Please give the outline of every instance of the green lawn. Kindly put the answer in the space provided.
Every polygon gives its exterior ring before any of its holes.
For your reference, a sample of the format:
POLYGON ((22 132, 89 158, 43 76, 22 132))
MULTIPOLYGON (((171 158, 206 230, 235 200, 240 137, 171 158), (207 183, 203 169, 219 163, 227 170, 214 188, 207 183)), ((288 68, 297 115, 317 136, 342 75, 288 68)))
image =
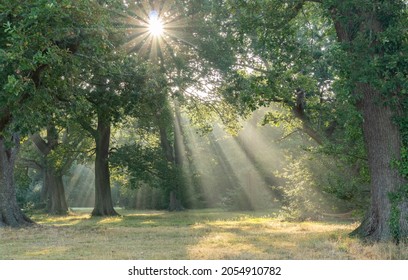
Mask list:
POLYGON ((88 210, 76 210, 68 216, 60 217, 36 214, 31 217, 41 226, 20 229, 0 228, 0 259, 178 259, 408 259, 408 245, 396 246, 392 244, 365 244, 356 239, 347 236, 357 225, 355 222, 348 220, 294 223, 281 221, 265 213, 251 212, 227 212, 215 209, 210 210, 196 210, 174 213, 155 211, 119 211, 124 216, 111 218, 91 218, 88 210))

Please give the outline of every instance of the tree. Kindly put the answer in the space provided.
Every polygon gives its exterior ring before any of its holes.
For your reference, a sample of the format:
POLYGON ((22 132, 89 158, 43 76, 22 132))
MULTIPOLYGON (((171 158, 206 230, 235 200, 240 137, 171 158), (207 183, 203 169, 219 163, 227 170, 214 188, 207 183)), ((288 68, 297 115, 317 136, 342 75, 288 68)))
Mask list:
MULTIPOLYGON (((1 176, 0 183, 0 225, 17 226, 23 226, 33 223, 21 211, 16 201, 16 194, 13 177, 15 160, 18 152, 20 135, 24 135, 36 130, 48 122, 47 117, 53 113, 53 88, 58 85, 63 86, 65 82, 60 78, 70 64, 69 58, 76 52, 78 45, 78 30, 96 22, 84 18, 83 7, 89 4, 94 8, 98 6, 92 1, 85 1, 74 7, 67 2, 61 3, 51 3, 47 1, 27 1, 23 2, 7 1, 1 1, 0 6, 1 13, 0 18, 1 27, 0 32, 0 66, 1 70, 0 81, 1 88, 0 123, 0 158, 1 162, 0 169, 1 176)), ((93 19, 97 20, 96 15, 93 19)))
MULTIPOLYGON (((401 151, 403 147, 401 129, 394 121, 404 116, 400 108, 405 103, 404 86, 407 70, 406 56, 407 40, 405 29, 407 16, 406 1, 327 1, 323 0, 309 1, 295 1, 285 2, 268 0, 255 2, 237 1, 227 1, 233 14, 241 25, 235 28, 241 34, 249 35, 250 44, 258 44, 258 50, 263 48, 264 52, 255 54, 267 59, 275 67, 281 65, 291 70, 294 59, 301 59, 301 51, 294 46, 296 41, 294 19, 307 7, 313 4, 319 9, 322 20, 330 22, 339 43, 332 47, 336 52, 336 60, 340 78, 345 81, 349 89, 349 97, 362 117, 362 127, 365 145, 367 150, 371 189, 371 205, 366 218, 356 232, 361 236, 375 241, 392 240, 398 241, 408 236, 408 222, 407 197, 401 194, 401 189, 407 182, 395 167, 395 161, 401 160, 401 151), (398 194, 399 200, 391 200, 389 195, 398 194)), ((320 16, 315 12, 312 16, 320 16)))
POLYGON ((37 133, 30 138, 44 158, 44 164, 42 167, 42 171, 44 175, 43 190, 42 192, 45 198, 46 202, 46 209, 48 213, 62 215, 67 214, 68 210, 68 206, 66 200, 65 193, 62 176, 62 170, 58 170, 59 168, 50 160, 49 156, 51 152, 57 148, 59 141, 58 137, 58 133, 55 126, 49 126, 47 129, 47 142, 37 133))
POLYGON ((74 123, 70 124, 66 122, 65 129, 50 123, 45 130, 30 136, 30 139, 36 149, 33 149, 33 145, 26 144, 24 149, 20 152, 19 159, 19 163, 23 166, 34 169, 40 172, 43 177, 42 182, 41 199, 41 203, 45 205, 46 212, 56 215, 65 215, 68 211, 68 205, 66 200, 63 176, 67 174, 74 161, 80 160, 85 157, 80 154, 86 154, 86 150, 90 144, 87 138, 83 138, 83 131, 74 123), (36 150, 36 154, 31 151, 36 150))
POLYGON ((330 9, 338 39, 342 44, 344 52, 347 57, 347 66, 351 68, 346 76, 353 85, 353 94, 357 101, 357 107, 363 117, 363 128, 364 138, 367 150, 371 182, 371 208, 366 218, 356 233, 375 240, 388 240, 393 239, 397 242, 408 237, 408 211, 406 207, 407 197, 403 198, 395 206, 389 196, 398 192, 407 182, 393 165, 393 161, 401 159, 402 142, 401 131, 393 119, 400 116, 399 105, 404 99, 400 74, 407 73, 406 61, 401 52, 407 48, 406 34, 400 37, 401 28, 406 25, 407 7, 404 1, 383 2, 379 1, 368 1, 368 3, 338 3, 330 9), (394 59, 396 66, 390 65, 390 59, 394 59), (345 17, 349 18, 347 23, 345 17))
POLYGON ((73 116, 90 135, 95 142, 95 204, 92 216, 118 215, 113 207, 110 182, 109 161, 111 130, 112 125, 121 121, 127 113, 132 112, 132 107, 137 105, 140 92, 144 85, 144 76, 143 64, 138 62, 134 56, 126 57, 109 53, 107 53, 103 61, 103 65, 99 64, 100 58, 89 58, 89 64, 87 69, 81 74, 76 82, 77 86, 75 97, 71 102, 76 110, 72 112, 73 116), (77 107, 83 107, 79 111, 77 107))

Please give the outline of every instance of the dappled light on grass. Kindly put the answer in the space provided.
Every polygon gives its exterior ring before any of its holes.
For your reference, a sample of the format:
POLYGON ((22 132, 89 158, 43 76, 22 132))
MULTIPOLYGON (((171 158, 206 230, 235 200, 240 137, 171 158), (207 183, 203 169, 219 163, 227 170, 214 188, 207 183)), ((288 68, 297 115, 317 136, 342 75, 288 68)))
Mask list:
POLYGON ((97 223, 100 224, 115 224, 119 223, 123 221, 123 217, 119 217, 121 216, 117 217, 113 217, 103 218, 97 223))
POLYGON ((179 213, 173 213, 153 211, 149 212, 122 210, 123 216, 110 218, 91 218, 88 213, 81 212, 64 217, 55 217, 36 214, 33 218, 43 226, 20 229, 1 228, 0 233, 1 238, 0 249, 2 259, 129 259, 133 260, 144 259, 313 259, 408 259, 408 247, 404 243, 397 247, 392 244, 365 244, 357 239, 348 237, 348 233, 356 227, 355 223, 346 220, 296 223, 282 221, 264 212, 230 212, 213 209, 207 209, 200 211, 187 211, 179 213))
POLYGON ((238 234, 230 232, 217 232, 211 233, 201 239, 199 243, 194 246, 191 246, 188 251, 190 258, 195 259, 258 259, 263 255, 262 251, 252 244, 243 240, 243 237, 238 234))
POLYGON ((67 247, 50 247, 48 248, 43 249, 36 251, 29 251, 25 254, 27 257, 40 258, 42 257, 47 258, 47 256, 51 256, 55 254, 63 254, 67 249, 67 247))
MULTIPOLYGON (((126 214, 127 217, 159 217, 165 215, 165 211, 161 212, 152 211, 147 213, 145 212, 136 213, 132 213, 126 214)), ((131 211, 134 212, 136 211, 131 211)))
POLYGON ((90 214, 68 214, 70 215, 62 216, 43 215, 39 215, 41 216, 35 218, 36 222, 39 224, 47 225, 60 226, 73 226, 90 219, 90 214))
POLYGON ((194 225, 193 228, 200 231, 206 231, 209 233, 202 237, 198 243, 189 247, 189 257, 193 259, 282 259, 343 259, 354 258, 349 256, 341 249, 344 240, 350 240, 351 244, 355 244, 356 240, 351 239, 346 235, 357 225, 348 223, 344 224, 317 222, 309 222, 299 223, 283 222, 271 217, 258 217, 245 216, 232 220, 218 220, 194 225))

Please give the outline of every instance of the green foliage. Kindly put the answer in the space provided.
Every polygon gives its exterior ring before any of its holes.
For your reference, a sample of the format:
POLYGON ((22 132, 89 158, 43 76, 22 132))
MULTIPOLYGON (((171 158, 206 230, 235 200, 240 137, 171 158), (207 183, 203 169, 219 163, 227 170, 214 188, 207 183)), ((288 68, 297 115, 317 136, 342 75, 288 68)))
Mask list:
POLYGON ((13 125, 12 130, 25 133, 34 131, 40 126, 46 124, 55 109, 55 102, 54 98, 55 94, 54 89, 66 83, 61 77, 73 62, 72 57, 81 29, 86 29, 99 20, 97 6, 93 1, 84 1, 74 6, 67 3, 71 1, 58 2, 54 1, 28 1, 22 2, 2 1, 2 15, 0 19, 1 33, 0 80, 1 95, 2 113, 6 107, 13 116, 13 125), (85 17, 91 15, 84 12, 90 10, 94 12, 92 20, 85 17), (93 9, 83 9, 87 6, 93 9))
POLYGON ((254 209, 253 205, 252 205, 244 188, 240 186, 236 186, 228 189, 222 197, 220 202, 220 206, 224 209, 228 210, 229 211, 253 211, 254 209))
POLYGON ((285 185, 277 187, 283 193, 283 206, 281 212, 286 219, 293 220, 307 220, 311 219, 314 220, 322 218, 322 210, 321 206, 322 202, 321 193, 319 193, 314 175, 306 164, 307 160, 304 156, 297 159, 291 158, 288 159, 288 166, 283 169, 283 172, 277 175, 286 180, 285 185))
POLYGON ((120 181, 121 203, 130 206, 137 202, 131 200, 136 198, 137 190, 141 189, 145 190, 149 188, 155 188, 160 190, 160 193, 152 190, 148 192, 155 193, 155 197, 162 197, 157 204, 158 209, 163 209, 168 202, 161 201, 164 197, 168 198, 169 191, 173 191, 176 185, 181 186, 183 181, 182 173, 179 167, 168 162, 164 156, 160 147, 149 146, 145 144, 128 144, 117 148, 110 158, 110 161, 113 167, 113 176, 114 180, 118 180, 117 174, 125 174, 120 181), (124 197, 128 194, 130 197, 124 197))
POLYGON ((163 210, 168 208, 168 196, 161 189, 155 188, 146 185, 142 185, 137 189, 133 189, 126 187, 121 187, 120 190, 118 205, 127 209, 142 209, 163 210))
POLYGON ((40 209, 45 207, 41 198, 41 189, 40 185, 42 182, 42 174, 36 170, 30 169, 26 167, 22 164, 19 164, 15 171, 15 178, 17 201, 19 205, 23 210, 28 211, 35 209, 40 209))
POLYGON ((408 199, 408 185, 404 185, 404 186, 399 187, 397 191, 388 194, 389 198, 391 202, 391 214, 389 220, 390 227, 392 236, 394 240, 397 244, 401 241, 402 241, 401 237, 405 235, 401 231, 401 219, 405 217, 401 217, 401 207, 404 207, 404 205, 408 199))
POLYGON ((117 148, 115 152, 111 155, 110 159, 112 166, 119 168, 120 172, 125 172, 129 178, 124 181, 128 187, 134 189, 139 187, 143 184, 147 184, 154 187, 159 187, 162 183, 161 174, 165 174, 168 168, 166 161, 163 157, 160 147, 153 147, 137 144, 128 144, 117 148))
POLYGON ((30 187, 31 179, 28 174, 28 170, 26 169, 21 169, 18 169, 18 172, 15 172, 16 189, 17 199, 18 204, 23 208, 26 208, 29 201, 27 201, 27 197, 29 192, 30 192, 30 187))

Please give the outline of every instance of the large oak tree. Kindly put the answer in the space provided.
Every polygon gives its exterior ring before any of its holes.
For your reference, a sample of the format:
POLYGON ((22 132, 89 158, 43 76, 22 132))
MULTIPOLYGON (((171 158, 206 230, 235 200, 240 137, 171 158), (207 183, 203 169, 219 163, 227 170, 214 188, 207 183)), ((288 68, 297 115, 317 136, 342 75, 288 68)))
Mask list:
MULTIPOLYGON (((344 80, 344 85, 348 86, 348 98, 362 117, 362 127, 365 146, 367 150, 371 189, 371 204, 366 217, 356 232, 361 236, 373 240, 399 240, 408 238, 408 208, 406 207, 408 200, 402 189, 407 182, 396 167, 401 160, 401 154, 406 127, 398 126, 396 119, 402 124, 406 118, 402 109, 406 103, 407 49, 407 5, 405 1, 360 1, 356 0, 340 1, 330 0, 300 1, 227 1, 232 15, 228 20, 232 27, 229 29, 241 35, 241 43, 254 46, 255 52, 252 57, 257 56, 267 62, 267 70, 284 66, 281 70, 296 69, 297 60, 302 61, 302 46, 294 44, 299 36, 299 28, 294 24, 297 16, 306 16, 305 7, 315 6, 318 12, 311 15, 332 26, 338 42, 329 46, 336 50, 335 64, 331 67, 337 67, 339 78, 344 80)), ((293 102, 296 115, 296 98, 303 89, 299 88, 293 91, 293 102)), ((287 78, 292 81, 302 74, 300 66, 298 73, 294 72, 287 78)), ((277 84, 273 78, 280 78, 271 71, 269 78, 272 84, 277 84)), ((272 100, 279 96, 279 87, 276 95, 265 98, 272 100)), ((320 30, 321 40, 325 40, 324 30, 320 30)), ((310 38, 312 45, 315 38, 310 38)), ((305 115, 297 115, 301 118, 305 115)))
POLYGON ((105 10, 101 2, 91 0, 73 4, 69 1, 42 1, 1 1, 0 6, 0 74, 0 89, 1 93, 0 114, 0 208, 0 225, 17 226, 22 226, 33 223, 22 212, 16 201, 16 194, 14 182, 14 165, 18 151, 20 136, 36 132, 49 123, 50 119, 58 110, 55 105, 60 98, 59 94, 61 89, 66 89, 63 94, 69 94, 70 80, 65 79, 65 75, 73 70, 81 60, 75 56, 82 41, 81 36, 98 31, 97 26, 103 22, 105 10))

